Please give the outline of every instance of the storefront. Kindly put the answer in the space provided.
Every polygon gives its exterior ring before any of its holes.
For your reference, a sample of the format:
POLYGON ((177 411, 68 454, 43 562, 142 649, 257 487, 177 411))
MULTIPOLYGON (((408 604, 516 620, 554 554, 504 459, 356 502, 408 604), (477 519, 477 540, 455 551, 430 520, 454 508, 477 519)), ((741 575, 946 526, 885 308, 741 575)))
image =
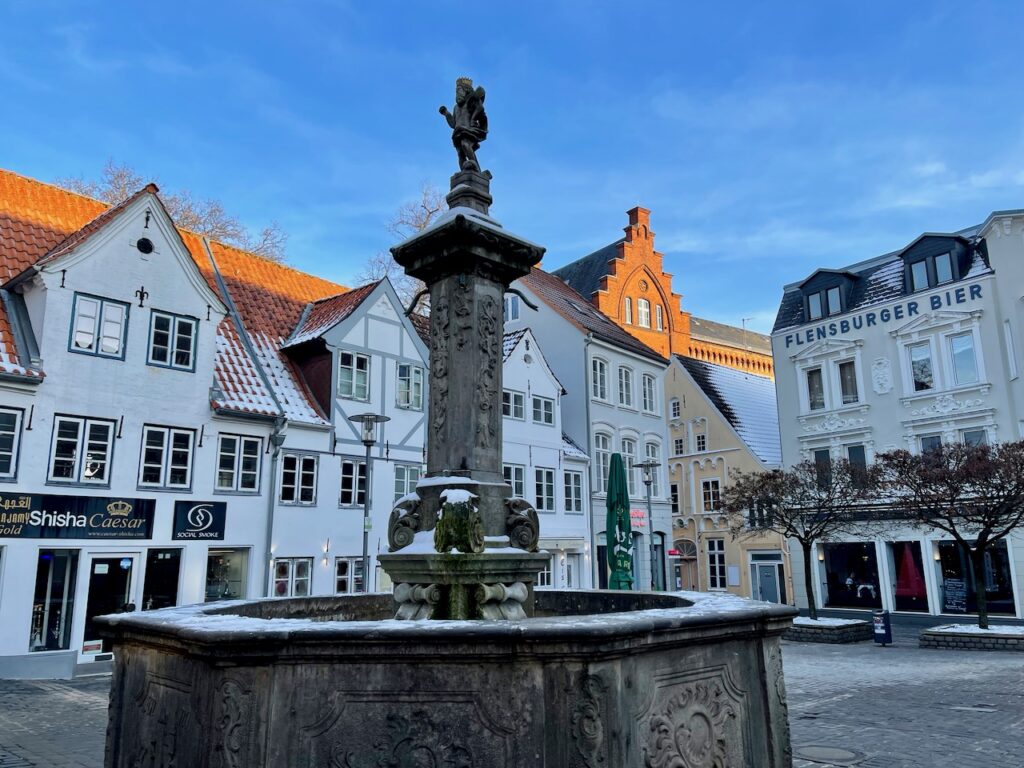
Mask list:
POLYGON ((875 609, 883 607, 875 542, 865 542, 825 543, 819 551, 819 560, 824 573, 823 608, 875 609))

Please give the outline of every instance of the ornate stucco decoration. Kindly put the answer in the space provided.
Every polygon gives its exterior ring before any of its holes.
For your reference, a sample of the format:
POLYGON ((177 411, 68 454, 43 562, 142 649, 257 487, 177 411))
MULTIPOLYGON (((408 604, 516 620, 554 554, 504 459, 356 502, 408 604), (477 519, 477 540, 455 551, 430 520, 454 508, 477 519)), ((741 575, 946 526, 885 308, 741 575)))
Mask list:
POLYGON ((893 380, 890 360, 887 358, 878 358, 873 361, 871 369, 872 385, 875 393, 881 395, 887 394, 893 389, 893 380))
POLYGON ((971 399, 959 400, 950 395, 941 395, 931 404, 911 411, 911 417, 944 416, 963 412, 983 405, 983 399, 971 399))
POLYGON ((861 427, 866 423, 866 419, 852 417, 844 419, 834 413, 830 413, 822 420, 814 424, 804 425, 804 432, 820 434, 834 432, 847 429, 853 429, 861 427))

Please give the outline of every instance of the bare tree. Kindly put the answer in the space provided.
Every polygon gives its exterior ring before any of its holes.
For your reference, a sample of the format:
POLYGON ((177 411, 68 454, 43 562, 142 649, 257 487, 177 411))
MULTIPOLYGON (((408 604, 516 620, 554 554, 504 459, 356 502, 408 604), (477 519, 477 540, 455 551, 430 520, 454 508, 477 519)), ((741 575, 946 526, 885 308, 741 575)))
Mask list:
MULTIPOLYGON (((256 235, 252 235, 237 218, 228 214, 219 201, 197 199, 187 190, 176 192, 160 191, 160 198, 177 226, 251 252, 273 261, 283 262, 287 236, 277 222, 273 222, 256 235)), ((130 166, 108 160, 99 180, 86 180, 82 178, 67 178, 58 180, 57 184, 72 191, 98 199, 111 205, 117 205, 130 197, 145 185, 146 181, 130 166)))
MULTIPOLYGON (((403 203, 387 225, 387 230, 394 235, 403 239, 425 229, 446 210, 445 198, 438 188, 424 181, 417 199, 403 203)), ((407 306, 423 289, 425 285, 419 280, 409 277, 393 258, 389 251, 381 251, 369 259, 354 279, 360 285, 388 277, 403 301, 407 306)))
POLYGON ((734 472, 729 485, 723 490, 722 505, 730 518, 730 530, 735 539, 767 532, 775 532, 800 544, 803 556, 804 580, 810 618, 817 619, 811 565, 814 542, 827 541, 841 535, 864 533, 872 526, 871 516, 865 514, 865 505, 874 499, 877 486, 876 473, 873 469, 852 465, 845 459, 828 463, 802 462, 787 470, 775 470, 767 472, 734 472))
POLYGON ((917 455, 901 450, 884 453, 879 458, 883 486, 899 519, 919 526, 944 532, 954 539, 970 563, 980 628, 988 628, 985 562, 996 545, 1024 523, 1024 440, 991 446, 954 444, 944 445, 917 455))

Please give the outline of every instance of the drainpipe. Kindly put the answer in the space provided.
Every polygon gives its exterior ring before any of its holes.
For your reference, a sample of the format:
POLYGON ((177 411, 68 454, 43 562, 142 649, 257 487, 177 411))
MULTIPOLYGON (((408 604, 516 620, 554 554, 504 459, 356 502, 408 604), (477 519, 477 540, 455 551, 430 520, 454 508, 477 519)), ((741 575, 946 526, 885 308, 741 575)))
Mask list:
POLYGON ((272 560, 272 541, 276 509, 276 481, 278 474, 276 469, 281 447, 285 440, 284 429, 287 423, 286 418, 280 417, 275 420, 273 431, 269 438, 271 451, 269 482, 267 484, 269 490, 267 505, 265 540, 265 554, 263 560, 263 597, 270 597, 271 564, 272 560))
MULTIPOLYGON (((587 445, 586 450, 592 453, 593 439, 590 409, 591 389, 591 370, 588 357, 588 350, 593 338, 593 333, 588 333, 585 339, 584 350, 584 393, 587 445)), ((592 508, 594 495, 593 476, 594 457, 592 456, 589 466, 590 470, 588 479, 591 492, 591 503, 588 510, 588 530, 590 542, 592 578, 591 588, 596 590, 599 586, 598 569, 601 565, 598 560, 592 508)))

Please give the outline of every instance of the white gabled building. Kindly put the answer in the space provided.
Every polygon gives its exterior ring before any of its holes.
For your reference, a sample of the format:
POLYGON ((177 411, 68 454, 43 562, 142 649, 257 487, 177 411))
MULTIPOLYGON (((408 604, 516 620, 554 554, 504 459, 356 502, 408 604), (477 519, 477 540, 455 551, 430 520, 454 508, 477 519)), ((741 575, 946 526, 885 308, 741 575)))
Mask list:
MULTIPOLYGON (((984 224, 954 233, 922 235, 901 250, 839 269, 819 269, 803 281, 786 286, 772 336, 784 464, 844 458, 855 464, 871 463, 879 452, 899 448, 920 452, 942 443, 1007 441, 1024 437, 1024 386, 1021 379, 1020 341, 1024 291, 1024 212, 994 212, 984 224)), ((876 539, 855 539, 821 543, 812 562, 818 607, 849 610, 876 609, 957 616, 973 612, 973 585, 964 554, 950 538, 936 531, 903 528, 876 539)), ((1024 617, 1024 531, 1017 531, 994 550, 987 570, 989 611, 995 616, 1024 617)), ((802 563, 793 558, 793 578, 798 604, 807 606, 802 563)))
POLYGON ((662 464, 654 473, 652 487, 652 515, 648 516, 644 483, 639 470, 627 471, 635 545, 634 567, 637 589, 664 589, 667 582, 667 545, 671 540, 671 514, 667 476, 667 426, 663 411, 664 375, 669 362, 615 324, 560 279, 536 268, 530 274, 513 284, 539 308, 534 313, 514 295, 507 296, 506 332, 529 327, 544 351, 549 365, 567 392, 562 398, 562 429, 576 446, 587 446, 591 457, 590 476, 591 529, 593 534, 585 564, 593 575, 595 586, 606 587, 605 533, 606 523, 605 492, 610 455, 616 451, 635 463, 650 458, 662 464))
POLYGON ((552 554, 551 566, 539 574, 538 587, 582 588, 591 586, 589 569, 584 563, 590 539, 588 456, 563 433, 562 404, 565 391, 548 364, 536 339, 529 327, 505 333, 503 343, 503 465, 505 477, 514 494, 533 503, 540 520, 540 547, 552 554))

